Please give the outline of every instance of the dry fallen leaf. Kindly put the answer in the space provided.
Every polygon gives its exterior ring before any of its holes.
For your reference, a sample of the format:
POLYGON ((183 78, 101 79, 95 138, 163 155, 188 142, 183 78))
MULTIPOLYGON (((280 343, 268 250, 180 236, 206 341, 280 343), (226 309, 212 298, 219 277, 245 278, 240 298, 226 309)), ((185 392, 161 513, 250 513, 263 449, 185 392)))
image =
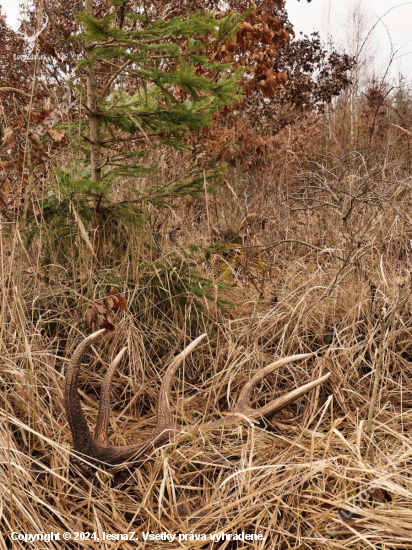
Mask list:
POLYGON ((116 291, 114 287, 112 287, 109 292, 109 294, 105 299, 105 303, 108 309, 112 311, 113 312, 117 312, 119 309, 125 311, 127 307, 126 300, 121 295, 117 294, 116 295, 116 291))
POLYGON ((338 512, 338 517, 342 522, 346 524, 350 524, 355 523, 357 519, 361 517, 360 515, 350 511, 344 509, 340 509, 338 512))
POLYGON ((37 267, 33 266, 23 270, 23 273, 27 275, 35 276, 39 279, 45 278, 44 277, 45 273, 44 272, 44 268, 42 267, 37 267))
POLYGON ((87 327, 91 328, 93 324, 94 325, 100 328, 104 328, 110 331, 114 331, 115 329, 114 324, 113 326, 114 317, 113 313, 109 311, 105 305, 100 303, 94 302, 89 302, 86 313, 85 319, 87 327))
POLYGON ((377 487, 375 487, 369 489, 369 493, 372 501, 383 503, 390 501, 391 501, 391 498, 389 494, 381 489, 377 487))
POLYGON ((108 296, 101 302, 89 302, 87 309, 85 318, 86 324, 90 329, 93 325, 100 328, 104 328, 110 331, 115 331, 114 322, 114 318, 115 314, 119 309, 125 311, 127 307, 126 300, 120 295, 115 293, 116 291, 114 287, 112 287, 109 292, 108 296))
POLYGON ((47 132, 54 141, 59 143, 62 142, 62 141, 66 135, 67 134, 63 131, 60 131, 56 129, 48 129, 47 132))
POLYGON ((191 510, 190 506, 188 502, 181 502, 176 504, 176 510, 179 517, 186 517, 191 514, 191 510))

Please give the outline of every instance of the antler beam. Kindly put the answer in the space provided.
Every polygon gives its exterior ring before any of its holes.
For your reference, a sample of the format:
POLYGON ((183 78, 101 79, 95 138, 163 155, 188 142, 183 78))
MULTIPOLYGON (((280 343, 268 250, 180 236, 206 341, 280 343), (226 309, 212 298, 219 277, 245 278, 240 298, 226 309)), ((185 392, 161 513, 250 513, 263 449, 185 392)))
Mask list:
MULTIPOLYGON (((136 456, 144 454, 150 449, 166 440, 172 435, 182 431, 182 427, 175 422, 170 407, 170 397, 174 375, 183 361, 205 338, 206 334, 199 336, 174 359, 167 369, 162 382, 157 403, 157 423, 155 428, 147 439, 138 444, 115 447, 109 442, 108 433, 110 417, 110 394, 113 375, 127 348, 122 349, 111 364, 102 383, 98 416, 94 436, 92 436, 82 409, 78 389, 78 375, 82 359, 89 346, 106 331, 102 329, 87 337, 76 349, 67 368, 64 393, 67 417, 73 438, 74 449, 77 456, 102 465, 112 465, 121 464, 136 456)), ((251 378, 241 391, 236 405, 228 415, 216 421, 206 423, 203 428, 213 429, 240 422, 244 416, 252 418, 260 418, 279 411, 289 404, 329 379, 330 373, 298 388, 258 409, 251 409, 250 404, 253 389, 263 378, 282 366, 314 355, 312 352, 283 358, 264 368, 251 378)), ((80 465, 85 472, 89 470, 81 460, 80 465)))

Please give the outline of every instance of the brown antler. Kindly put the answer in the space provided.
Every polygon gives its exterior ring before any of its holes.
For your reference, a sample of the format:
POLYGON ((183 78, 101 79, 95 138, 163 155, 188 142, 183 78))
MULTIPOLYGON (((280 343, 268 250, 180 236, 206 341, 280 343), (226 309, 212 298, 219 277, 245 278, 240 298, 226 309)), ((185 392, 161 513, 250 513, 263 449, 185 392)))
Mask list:
MULTIPOLYGON (((65 381, 65 401, 67 417, 73 437, 74 448, 78 457, 82 457, 93 463, 102 463, 108 465, 120 464, 127 461, 133 457, 144 453, 155 445, 167 440, 171 434, 181 431, 181 427, 177 425, 173 419, 169 402, 172 386, 173 377, 183 360, 196 348, 206 335, 201 335, 173 360, 167 369, 162 382, 157 404, 157 422, 156 427, 147 439, 138 444, 115 447, 110 444, 108 437, 108 431, 110 416, 110 391, 113 374, 125 352, 127 348, 123 348, 113 361, 104 379, 102 384, 97 422, 94 437, 90 433, 81 405, 78 390, 78 375, 82 358, 91 343, 104 333, 106 329, 102 329, 87 337, 76 349, 68 366, 65 381)), ((203 426, 211 429, 238 422, 245 416, 252 418, 262 417, 278 411, 301 396, 324 382, 330 374, 304 385, 256 410, 250 408, 251 395, 254 388, 265 376, 283 365, 315 355, 311 353, 291 356, 277 361, 258 372, 245 386, 241 392, 237 403, 233 410, 230 414, 217 421, 207 423, 203 426)), ((89 471, 82 461, 80 463, 85 471, 89 471)))
POLYGON ((238 422, 242 415, 253 419, 261 417, 262 418, 271 414, 278 412, 301 396, 307 393, 327 380, 331 374, 329 373, 292 391, 281 397, 272 401, 259 409, 252 409, 250 406, 251 396, 254 388, 263 378, 277 369, 289 363, 313 356, 315 353, 308 353, 290 356, 279 360, 267 366, 254 375, 249 382, 245 385, 240 394, 236 405, 231 413, 223 418, 205 425, 209 428, 213 428, 232 423, 238 422))
MULTIPOLYGON (((180 429, 174 422, 171 412, 169 400, 173 375, 183 361, 202 340, 206 335, 202 335, 195 340, 172 361, 165 374, 161 387, 157 404, 157 425, 148 438, 139 444, 115 447, 111 445, 108 439, 108 431, 110 411, 110 391, 113 374, 127 348, 123 348, 113 361, 102 383, 98 416, 94 438, 90 432, 81 405, 77 387, 78 383, 78 375, 82 358, 92 342, 106 332, 104 328, 87 337, 76 349, 68 366, 65 381, 65 402, 67 418, 72 432, 74 447, 77 455, 109 465, 119 464, 128 460, 135 455, 140 454, 155 444, 159 444, 168 438, 170 434, 180 429)), ((87 467, 82 467, 87 472, 87 467)))

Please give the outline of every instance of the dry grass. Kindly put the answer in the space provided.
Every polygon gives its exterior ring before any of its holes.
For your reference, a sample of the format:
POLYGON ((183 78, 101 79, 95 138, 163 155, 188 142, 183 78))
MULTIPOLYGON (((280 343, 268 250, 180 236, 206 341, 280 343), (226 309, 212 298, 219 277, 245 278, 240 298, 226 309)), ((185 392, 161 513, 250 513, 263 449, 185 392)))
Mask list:
MULTIPOLYGON (((370 186, 375 196, 380 193, 380 202, 358 201, 347 223, 337 209, 313 211, 289 211, 283 192, 267 184, 264 195, 252 195, 246 212, 240 199, 254 182, 241 182, 233 175, 233 191, 224 186, 210 203, 210 228, 202 205, 182 205, 162 226, 156 238, 165 252, 163 259, 142 246, 142 233, 128 229, 126 251, 108 253, 108 259, 116 255, 118 263, 97 269, 80 236, 75 240, 79 255, 66 251, 67 263, 62 266, 58 250, 43 279, 26 272, 20 294, 11 284, 18 244, 1 233, 2 295, 0 314, 1 391, 0 396, 0 548, 11 548, 10 533, 89 532, 127 533, 147 531, 177 533, 263 533, 265 542, 219 542, 219 548, 384 548, 412 548, 412 378, 411 373, 412 341, 409 297, 397 311, 394 325, 386 335, 382 379, 376 405, 372 443, 376 452, 374 464, 369 463, 367 421, 380 338, 379 317, 389 314, 410 267, 409 181, 393 172, 370 186), (175 384, 174 403, 177 417, 188 428, 185 437, 154 450, 145 462, 123 474, 100 471, 93 479, 85 479, 70 466, 71 436, 62 404, 64 369, 71 352, 87 331, 82 322, 85 300, 103 296, 111 280, 126 297, 130 308, 117 319, 116 332, 95 345, 81 373, 82 402, 91 426, 96 421, 98 389, 108 364, 120 348, 127 344, 129 352, 113 382, 112 443, 138 442, 154 424, 156 396, 166 363, 206 326, 209 337, 207 343, 187 360, 175 384), (236 305, 224 315, 209 301, 201 312, 190 299, 180 308, 174 296, 167 307, 154 297, 149 274, 137 266, 140 261, 167 261, 171 252, 180 255, 183 246, 192 241, 205 246, 211 233, 222 235, 230 229, 241 236, 244 245, 236 262, 223 255, 206 262, 200 252, 194 257, 199 271, 217 280, 228 265, 232 288, 226 292, 236 305), (263 425, 245 421, 241 426, 218 433, 203 433, 201 423, 226 410, 251 375, 277 357, 320 349, 318 357, 281 368, 254 392, 259 404, 327 372, 332 372, 328 382, 263 425), (266 228, 243 222, 250 212, 261 213, 265 205, 266 228), (380 489, 372 499, 364 496, 373 484, 380 489), (370 284, 378 287, 372 302, 370 284)), ((201 547, 199 542, 97 542, 92 541, 35 543, 30 548, 133 549, 137 547, 186 548, 201 547)), ((41 257, 43 234, 33 246, 25 263, 36 265, 41 257)), ((298 184, 287 190, 295 207, 298 184)), ((13 548, 26 548, 26 544, 15 542, 13 548)))

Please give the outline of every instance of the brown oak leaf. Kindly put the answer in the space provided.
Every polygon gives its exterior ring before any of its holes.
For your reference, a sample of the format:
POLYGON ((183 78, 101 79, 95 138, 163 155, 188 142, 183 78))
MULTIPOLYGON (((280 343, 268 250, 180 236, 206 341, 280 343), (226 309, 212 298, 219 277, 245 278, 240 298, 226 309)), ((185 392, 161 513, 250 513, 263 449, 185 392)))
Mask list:
POLYGON ((115 329, 113 324, 114 318, 113 314, 104 304, 96 302, 89 302, 86 313, 85 320, 87 327, 91 328, 93 324, 97 327, 106 329, 109 331, 114 331, 115 329))
POLYGON ((54 141, 59 143, 63 141, 66 136, 66 134, 64 131, 60 131, 56 129, 47 129, 47 132, 53 140, 54 141))
POLYGON ((116 294, 116 290, 113 286, 109 292, 108 296, 105 299, 105 303, 108 309, 113 312, 117 312, 119 309, 125 311, 127 307, 126 301, 122 295, 116 294))

